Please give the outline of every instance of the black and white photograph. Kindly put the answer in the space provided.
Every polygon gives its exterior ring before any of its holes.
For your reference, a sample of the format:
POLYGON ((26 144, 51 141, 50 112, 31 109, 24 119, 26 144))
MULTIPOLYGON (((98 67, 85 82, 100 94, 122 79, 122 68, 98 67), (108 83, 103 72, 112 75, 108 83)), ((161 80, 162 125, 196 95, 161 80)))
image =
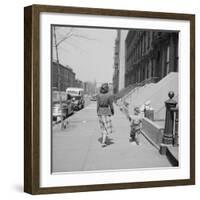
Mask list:
POLYGON ((175 30, 111 28, 106 27, 76 26, 52 24, 51 29, 51 122, 51 173, 57 173, 96 172, 100 171, 125 170, 166 169, 179 167, 179 147, 180 143, 179 128, 179 31, 175 30))
POLYGON ((43 5, 33 5, 25 9, 25 72, 25 107, 24 162, 25 191, 32 194, 38 194, 61 193, 140 188, 185 185, 195 185, 195 16, 191 14, 160 12, 153 12, 134 10, 123 10, 43 5))

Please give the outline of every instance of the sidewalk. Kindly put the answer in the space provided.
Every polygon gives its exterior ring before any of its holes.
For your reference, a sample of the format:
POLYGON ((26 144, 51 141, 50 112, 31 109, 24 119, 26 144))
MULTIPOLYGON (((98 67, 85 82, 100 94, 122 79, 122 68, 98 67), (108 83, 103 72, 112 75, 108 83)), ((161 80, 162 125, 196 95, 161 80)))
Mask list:
POLYGON ((129 123, 122 112, 115 105, 115 115, 113 118, 114 133, 109 136, 109 145, 103 149, 101 146, 101 135, 98 122, 98 119, 96 115, 96 102, 93 102, 87 107, 69 118, 69 123, 66 129, 61 132, 58 125, 53 128, 52 146, 53 172, 87 171, 96 170, 125 169, 167 167, 171 167, 171 165, 165 156, 161 156, 155 148, 140 134, 140 139, 141 145, 138 146, 133 143, 129 142, 129 123))

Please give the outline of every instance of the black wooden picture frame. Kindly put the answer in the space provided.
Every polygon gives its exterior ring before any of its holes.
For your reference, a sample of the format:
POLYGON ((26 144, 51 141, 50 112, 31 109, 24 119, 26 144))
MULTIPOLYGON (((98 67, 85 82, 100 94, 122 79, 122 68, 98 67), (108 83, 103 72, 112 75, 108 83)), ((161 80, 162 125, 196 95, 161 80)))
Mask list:
POLYGON ((195 16, 191 14, 165 13, 161 12, 138 11, 90 8, 55 6, 45 5, 34 5, 25 7, 24 12, 24 191, 31 194, 41 194, 58 193, 77 192, 122 189, 158 187, 168 186, 189 185, 195 184, 195 16), (102 17, 107 16, 136 17, 143 18, 164 19, 175 20, 184 20, 190 22, 190 176, 188 179, 174 180, 166 180, 142 182, 115 183, 107 184, 85 185, 73 186, 41 187, 40 184, 40 111, 40 36, 40 15, 42 12, 49 13, 55 13, 64 14, 66 13, 95 16, 97 15, 102 17))

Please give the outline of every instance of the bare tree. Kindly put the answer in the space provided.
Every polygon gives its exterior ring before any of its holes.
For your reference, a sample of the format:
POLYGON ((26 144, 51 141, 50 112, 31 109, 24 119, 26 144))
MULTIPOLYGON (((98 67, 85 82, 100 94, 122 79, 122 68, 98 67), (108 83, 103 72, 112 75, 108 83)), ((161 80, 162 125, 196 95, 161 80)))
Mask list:
MULTIPOLYGON (((60 65, 59 56, 59 52, 58 50, 60 45, 64 42, 70 38, 75 37, 87 40, 96 40, 88 37, 74 32, 74 28, 72 27, 71 26, 70 30, 63 36, 62 37, 58 42, 57 34, 55 25, 54 27, 53 25, 53 31, 54 45, 56 56, 56 60, 58 71, 58 86, 59 98, 59 102, 61 110, 62 110, 62 105, 61 88, 61 74, 60 65)), ((61 114, 61 129, 63 129, 65 128, 64 119, 63 121, 63 117, 61 114)))

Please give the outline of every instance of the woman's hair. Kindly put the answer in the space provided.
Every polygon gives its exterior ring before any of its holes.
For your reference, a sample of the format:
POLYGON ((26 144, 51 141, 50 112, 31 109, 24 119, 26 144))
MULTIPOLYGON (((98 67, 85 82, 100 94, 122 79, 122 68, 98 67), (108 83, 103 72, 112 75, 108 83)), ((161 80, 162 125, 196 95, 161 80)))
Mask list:
POLYGON ((100 89, 100 93, 108 93, 109 89, 108 83, 105 83, 101 85, 100 89))

